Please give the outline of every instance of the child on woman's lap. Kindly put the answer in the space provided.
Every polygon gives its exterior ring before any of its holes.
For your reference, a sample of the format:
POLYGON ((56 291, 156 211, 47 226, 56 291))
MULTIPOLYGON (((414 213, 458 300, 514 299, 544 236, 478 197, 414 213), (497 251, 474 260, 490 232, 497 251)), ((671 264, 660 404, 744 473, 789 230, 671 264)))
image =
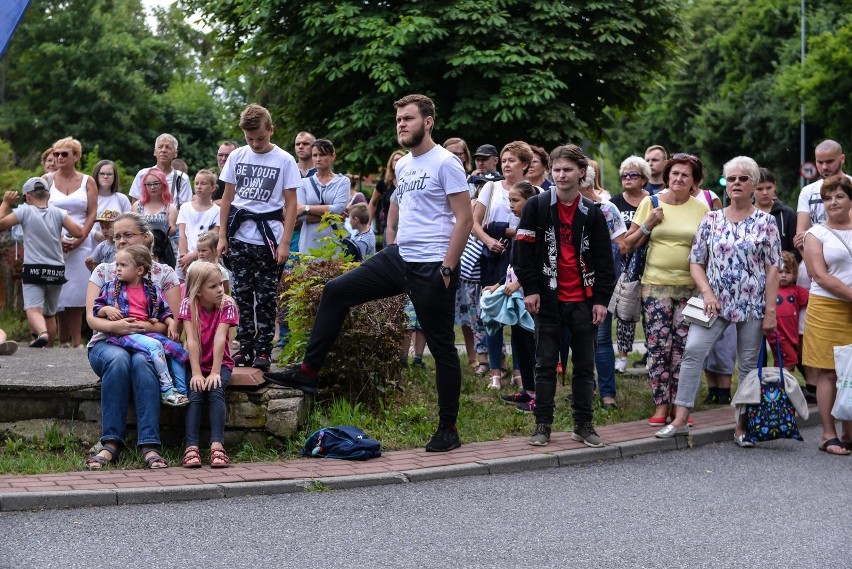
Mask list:
POLYGON ((234 362, 230 355, 229 342, 230 327, 240 324, 235 300, 225 295, 220 267, 212 263, 195 262, 187 274, 187 294, 180 307, 179 319, 183 321, 190 364, 192 372, 186 420, 186 447, 183 457, 183 466, 189 468, 201 467, 201 457, 199 449, 199 434, 204 400, 208 399, 211 436, 210 466, 214 468, 224 468, 229 466, 229 458, 223 448, 226 411, 224 390, 230 380, 234 362))
POLYGON ((148 331, 144 334, 132 334, 109 337, 106 341, 134 352, 144 353, 152 361, 159 378, 162 402, 173 407, 187 405, 185 365, 188 359, 188 354, 179 343, 163 335, 167 327, 175 324, 173 315, 166 302, 160 289, 148 279, 153 261, 150 251, 142 245, 132 245, 116 253, 116 278, 104 284, 92 308, 96 316, 113 320, 125 318, 135 318, 146 325, 148 331))

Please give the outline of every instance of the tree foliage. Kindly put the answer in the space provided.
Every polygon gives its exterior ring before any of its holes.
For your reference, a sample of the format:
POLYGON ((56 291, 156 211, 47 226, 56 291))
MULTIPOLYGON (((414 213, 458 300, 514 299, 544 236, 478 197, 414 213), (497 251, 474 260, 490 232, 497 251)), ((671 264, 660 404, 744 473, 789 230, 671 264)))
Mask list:
POLYGON ((5 55, 7 74, 0 115, 0 133, 11 142, 20 160, 28 167, 36 162, 42 151, 59 138, 72 136, 82 141, 85 152, 98 145, 102 157, 120 161, 132 169, 151 164, 154 140, 161 131, 173 132, 181 142, 181 156, 197 168, 213 163, 216 140, 221 134, 218 106, 207 83, 199 81, 199 50, 205 46, 203 35, 189 27, 180 13, 161 10, 158 15, 163 32, 156 34, 147 26, 141 0, 33 0, 5 55))
POLYGON ((671 151, 688 151, 699 155, 708 167, 705 185, 712 187, 720 174, 722 163, 737 155, 748 155, 780 176, 780 188, 788 202, 792 199, 798 177, 800 104, 804 101, 808 126, 808 155, 812 160, 812 147, 822 136, 829 135, 848 141, 851 121, 840 110, 848 106, 852 66, 848 44, 852 30, 849 16, 838 6, 849 3, 836 0, 808 4, 808 55, 803 67, 800 58, 800 5, 782 0, 695 0, 685 9, 684 16, 688 31, 667 72, 658 79, 656 90, 645 97, 646 104, 636 113, 616 113, 611 134, 613 153, 617 160, 631 154, 641 154, 650 144, 661 144, 671 151))
POLYGON ((244 79, 247 97, 269 107, 282 133, 288 137, 303 129, 332 138, 341 149, 337 154, 352 165, 376 168, 396 145, 392 116, 392 101, 407 93, 421 92, 434 98, 438 109, 437 140, 462 134, 472 145, 488 142, 498 144, 514 139, 527 139, 550 145, 570 139, 598 138, 607 122, 603 109, 609 107, 630 109, 638 100, 644 85, 635 79, 637 69, 657 72, 679 30, 678 0, 601 0, 583 3, 554 2, 547 0, 339 0, 331 3, 325 0, 181 0, 188 11, 197 11, 217 35, 218 60, 244 79))

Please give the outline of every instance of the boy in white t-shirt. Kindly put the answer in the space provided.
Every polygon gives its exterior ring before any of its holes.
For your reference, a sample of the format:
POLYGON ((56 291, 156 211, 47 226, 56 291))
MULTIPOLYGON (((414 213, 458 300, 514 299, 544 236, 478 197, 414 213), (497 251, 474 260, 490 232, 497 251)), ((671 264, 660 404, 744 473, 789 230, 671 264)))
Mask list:
POLYGON ((177 221, 179 232, 179 254, 177 272, 182 283, 185 279, 185 274, 189 265, 198 258, 197 249, 198 236, 203 232, 210 231, 219 226, 220 222, 220 207, 212 201, 212 195, 216 188, 217 176, 212 170, 205 169, 198 172, 195 178, 195 199, 182 205, 179 211, 177 221))
POLYGON ((252 103, 241 113, 240 123, 247 145, 236 149, 229 155, 221 175, 226 184, 221 206, 218 252, 221 257, 227 253, 233 275, 233 295, 241 316, 237 336, 241 348, 233 357, 235 365, 256 367, 265 371, 271 367, 270 356, 275 329, 276 295, 283 265, 288 258, 292 233, 296 216, 296 189, 301 183, 300 173, 293 156, 270 141, 274 129, 270 114, 264 107, 252 103))

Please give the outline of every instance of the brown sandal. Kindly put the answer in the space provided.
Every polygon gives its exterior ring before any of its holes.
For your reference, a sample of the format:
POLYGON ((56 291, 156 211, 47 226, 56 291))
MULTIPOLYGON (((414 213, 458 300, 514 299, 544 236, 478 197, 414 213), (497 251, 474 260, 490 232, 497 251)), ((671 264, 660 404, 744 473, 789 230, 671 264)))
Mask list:
POLYGON ((210 455, 210 464, 211 468, 228 468, 230 465, 230 460, 224 449, 220 448, 211 448, 210 455))
POLYGON ((101 445, 101 448, 93 455, 86 458, 85 465, 89 470, 98 470, 103 468, 110 464, 113 464, 117 462, 119 455, 119 449, 110 445, 101 445), (100 453, 105 451, 111 454, 109 458, 102 456, 100 453))
POLYGON ((182 463, 183 467, 188 468, 201 468, 202 462, 198 446, 191 446, 186 448, 183 454, 182 463))

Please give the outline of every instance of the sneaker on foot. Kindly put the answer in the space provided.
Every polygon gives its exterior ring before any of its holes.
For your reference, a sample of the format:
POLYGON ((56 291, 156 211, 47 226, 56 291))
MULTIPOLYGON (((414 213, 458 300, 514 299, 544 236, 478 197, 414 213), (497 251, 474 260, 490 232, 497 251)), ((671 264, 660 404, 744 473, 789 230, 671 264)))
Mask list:
POLYGON ((515 405, 515 404, 526 403, 532 400, 529 394, 525 390, 521 390, 512 394, 506 395, 501 395, 501 400, 505 403, 515 405))
POLYGON ((526 413, 533 413, 535 404, 535 400, 530 398, 530 401, 521 403, 516 403, 515 407, 518 411, 526 413))
POLYGON ((534 431, 529 440, 529 444, 535 446, 546 446, 549 442, 551 431, 551 424, 537 423, 534 431))
POLYGON ((619 373, 624 373, 627 367, 628 361, 627 357, 624 356, 616 358, 615 364, 615 371, 619 373))
POLYGON ((461 443, 456 428, 441 423, 424 449, 428 452, 446 452, 460 447, 461 443))
POLYGON ((637 367, 647 367, 648 355, 646 351, 640 358, 636 363, 637 367))
POLYGON ((592 423, 590 422, 585 422, 576 427, 572 435, 572 439, 579 442, 583 442, 588 446, 594 448, 599 448, 605 446, 603 439, 598 435, 592 423))
POLYGON ((236 367, 249 367, 253 363, 254 357, 253 351, 247 348, 245 349, 241 349, 234 354, 232 358, 236 367))
POLYGON ((286 368, 282 371, 278 372, 267 372, 263 374, 265 380, 278 385, 291 388, 298 389, 306 393, 312 394, 317 392, 318 381, 318 377, 310 377, 301 371, 301 364, 296 364, 286 368))
POLYGON ((252 367, 259 369, 263 371, 269 371, 271 366, 271 362, 269 354, 265 352, 259 352, 253 362, 252 367))

